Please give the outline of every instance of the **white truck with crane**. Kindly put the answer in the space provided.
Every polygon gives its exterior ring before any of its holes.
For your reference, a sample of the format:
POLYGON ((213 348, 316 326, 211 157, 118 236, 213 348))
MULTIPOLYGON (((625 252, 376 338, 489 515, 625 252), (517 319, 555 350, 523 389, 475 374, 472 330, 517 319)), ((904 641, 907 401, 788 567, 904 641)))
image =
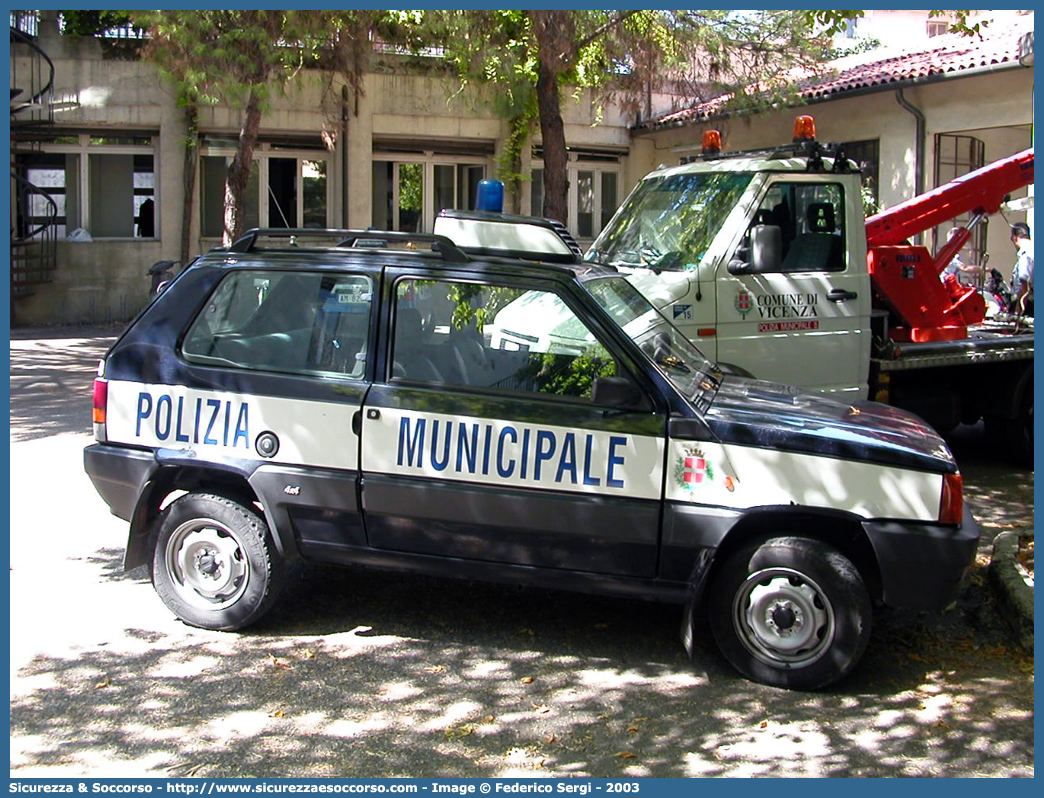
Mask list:
MULTIPOLYGON (((1016 317, 985 320, 986 304, 980 292, 939 274, 969 238, 971 228, 998 210, 1011 193, 1033 183, 1033 149, 1023 151, 865 219, 859 170, 839 146, 817 142, 812 117, 798 117, 792 145, 756 152, 724 154, 714 130, 704 138, 704 155, 693 162, 657 169, 641 180, 582 259, 623 271, 647 298, 712 360, 727 371, 812 390, 889 403, 919 414, 940 432, 984 420, 990 434, 1020 465, 1033 465, 1033 320, 1016 317), (926 247, 911 245, 907 240, 969 212, 973 221, 933 257, 926 247)), ((497 224, 497 214, 449 212, 435 226, 465 249, 568 260, 578 251, 567 235, 556 242, 553 228, 522 217, 501 217, 508 225, 497 224)))

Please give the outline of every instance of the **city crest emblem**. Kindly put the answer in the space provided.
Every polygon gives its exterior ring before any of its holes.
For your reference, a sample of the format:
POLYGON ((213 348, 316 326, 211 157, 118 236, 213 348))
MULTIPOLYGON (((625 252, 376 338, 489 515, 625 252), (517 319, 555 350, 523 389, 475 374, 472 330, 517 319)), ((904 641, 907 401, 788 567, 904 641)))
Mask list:
POLYGON ((753 308, 753 301, 750 293, 745 290, 738 290, 735 296, 734 304, 736 309, 744 319, 750 313, 753 308))
POLYGON ((694 447, 685 447, 683 456, 678 457, 675 464, 674 475, 677 485, 684 490, 693 491, 697 485, 714 480, 714 470, 711 464, 704 455, 701 449, 694 447))

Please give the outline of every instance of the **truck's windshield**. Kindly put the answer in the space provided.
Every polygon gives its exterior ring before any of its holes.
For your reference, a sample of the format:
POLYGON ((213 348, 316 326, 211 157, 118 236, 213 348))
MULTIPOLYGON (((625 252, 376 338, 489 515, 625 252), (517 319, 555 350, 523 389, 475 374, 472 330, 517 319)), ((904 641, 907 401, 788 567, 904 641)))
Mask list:
POLYGON ((711 400, 720 383, 721 374, 713 363, 709 360, 641 295, 634 286, 622 277, 601 277, 585 281, 583 285, 603 309, 609 313, 631 339, 635 341, 682 394, 703 409, 711 400))
POLYGON ((720 227, 723 220, 735 205, 754 176, 748 173, 691 173, 664 175, 643 180, 585 255, 585 260, 616 267, 620 266, 682 271, 696 268, 720 227))

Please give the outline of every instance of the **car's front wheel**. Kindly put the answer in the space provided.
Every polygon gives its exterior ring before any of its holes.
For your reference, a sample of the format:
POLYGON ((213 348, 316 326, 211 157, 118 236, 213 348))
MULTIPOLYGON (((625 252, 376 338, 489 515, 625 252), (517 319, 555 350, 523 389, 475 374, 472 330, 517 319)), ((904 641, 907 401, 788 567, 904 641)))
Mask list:
POLYGON ((744 548, 727 559, 710 585, 710 625, 716 641, 726 658, 746 677, 770 685, 799 689, 816 689, 836 681, 850 672, 864 652, 869 640, 872 610, 867 589, 856 567, 836 549, 821 541, 799 537, 778 537, 744 548))
POLYGON ((189 493, 173 502, 159 517, 152 567, 153 585, 166 606, 185 622, 202 628, 228 631, 240 629, 259 619, 275 603, 282 583, 282 560, 271 544, 267 524, 254 508, 220 496, 202 493, 189 493))

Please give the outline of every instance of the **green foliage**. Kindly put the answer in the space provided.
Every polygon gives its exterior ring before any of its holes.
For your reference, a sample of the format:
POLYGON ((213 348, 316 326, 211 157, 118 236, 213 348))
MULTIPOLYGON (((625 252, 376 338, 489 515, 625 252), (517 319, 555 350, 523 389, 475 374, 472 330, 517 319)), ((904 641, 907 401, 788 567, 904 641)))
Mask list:
POLYGON ((497 178, 503 182, 508 193, 517 197, 517 193, 523 181, 528 180, 529 176, 522 171, 522 156, 525 147, 531 136, 537 120, 537 111, 535 101, 526 112, 509 120, 509 127, 510 131, 503 151, 497 158, 497 178))
POLYGON ((847 47, 831 48, 826 55, 826 60, 833 60, 847 56, 876 50, 882 46, 882 42, 875 38, 860 39, 856 44, 847 47))
POLYGON ((372 31, 382 31, 385 38, 408 37, 397 12, 350 10, 164 10, 130 12, 133 22, 148 31, 150 40, 145 55, 157 62, 171 81, 195 93, 198 103, 224 103, 243 108, 251 95, 265 103, 270 87, 282 87, 306 68, 321 68, 344 77, 352 87, 360 90, 365 61, 360 48, 368 48, 372 31))
POLYGON ((842 32, 845 28, 848 21, 865 17, 865 12, 860 10, 837 11, 829 10, 811 10, 804 12, 812 25, 822 30, 823 34, 830 37, 842 32))
POLYGON ((423 165, 417 163, 401 164, 399 171, 399 210, 404 210, 420 212, 422 208, 423 170, 423 165))
POLYGON ((439 46, 456 71, 462 86, 491 86, 488 96, 491 109, 510 124, 509 142, 498 163, 498 175, 512 194, 525 177, 521 172, 521 155, 540 118, 536 100, 538 68, 550 69, 559 87, 572 86, 577 97, 583 90, 593 91, 597 111, 610 100, 620 103, 625 112, 641 112, 650 93, 660 90, 688 94, 695 100, 732 92, 736 107, 758 107, 788 96, 787 83, 777 78, 793 66, 814 64, 828 55, 829 34, 841 30, 849 19, 861 17, 863 11, 596 10, 577 9, 550 11, 492 9, 397 12, 399 25, 412 29, 412 46, 439 46), (773 88, 768 93, 744 94, 739 88, 762 83, 773 88))
POLYGON ((980 21, 969 25, 968 16, 971 12, 970 10, 944 11, 942 10, 929 10, 929 17, 937 17, 950 14, 954 15, 954 20, 950 27, 950 32, 961 33, 965 35, 977 35, 981 33, 981 29, 989 25, 989 21, 980 21))
POLYGON ((533 386, 533 390, 542 393, 560 396, 587 397, 591 395, 594 380, 598 377, 614 376, 616 372, 615 362, 601 347, 591 348, 579 355, 552 353, 530 354, 528 363, 516 373, 516 377, 525 384, 533 386))
POLYGON ((590 350, 570 361, 568 369, 560 370, 556 373, 551 369, 563 358, 549 354, 544 356, 546 367, 552 374, 546 382, 545 391, 559 395, 590 397, 595 378, 613 376, 616 372, 615 362, 609 357, 605 357, 606 353, 600 349, 596 351, 590 350))
POLYGON ((63 35, 84 36, 97 36, 111 30, 132 25, 131 11, 78 9, 76 10, 62 10, 58 12, 62 21, 61 28, 63 35))
POLYGON ((869 217, 877 213, 880 209, 872 186, 868 182, 864 181, 860 188, 860 197, 864 213, 864 217, 869 217))
POLYGON ((449 285, 447 295, 454 304, 452 316, 452 325, 455 330, 463 330, 474 322, 476 330, 481 332, 486 323, 492 320, 501 309, 519 296, 520 291, 498 286, 487 286, 456 282, 449 285), (476 299, 481 303, 476 306, 476 299))

